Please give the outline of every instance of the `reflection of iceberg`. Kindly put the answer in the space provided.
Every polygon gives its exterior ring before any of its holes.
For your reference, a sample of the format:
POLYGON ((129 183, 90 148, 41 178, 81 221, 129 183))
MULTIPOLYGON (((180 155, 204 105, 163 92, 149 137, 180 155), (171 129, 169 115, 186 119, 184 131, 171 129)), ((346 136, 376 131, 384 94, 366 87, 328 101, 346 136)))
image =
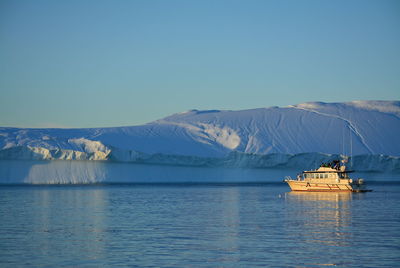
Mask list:
MULTIPOLYGON (((210 232, 214 234, 215 243, 211 243, 210 247, 219 252, 222 261, 228 266, 232 266, 240 261, 240 257, 237 253, 240 249, 240 210, 239 206, 240 202, 240 190, 236 187, 218 188, 218 199, 221 201, 214 204, 220 204, 214 207, 215 213, 211 213, 201 216, 206 219, 206 224, 201 228, 202 232, 206 233, 210 232)), ((204 236, 204 234, 199 235, 204 236)))
POLYGON ((7 217, 9 223, 22 221, 20 218, 22 214, 27 224, 24 225, 27 229, 22 233, 27 235, 23 238, 14 237, 15 241, 24 240, 22 247, 28 256, 35 256, 37 259, 32 260, 34 264, 38 259, 45 258, 45 262, 50 266, 55 267, 59 266, 61 260, 68 264, 73 263, 76 265, 77 260, 85 263, 104 258, 107 253, 105 247, 105 231, 107 226, 105 220, 108 196, 106 191, 100 188, 89 188, 85 189, 81 188, 36 188, 34 189, 24 190, 24 200, 29 200, 31 209, 27 209, 23 205, 22 213, 8 213, 7 217))

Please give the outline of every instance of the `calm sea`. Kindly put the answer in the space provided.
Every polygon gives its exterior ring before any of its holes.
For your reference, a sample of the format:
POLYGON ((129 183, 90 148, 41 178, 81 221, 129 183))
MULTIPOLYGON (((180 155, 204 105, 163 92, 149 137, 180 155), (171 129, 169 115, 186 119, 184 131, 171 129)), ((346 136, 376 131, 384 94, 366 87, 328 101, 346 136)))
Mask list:
POLYGON ((64 186, 0 186, 0 267, 220 267, 400 267, 400 182, 376 182, 369 185, 374 191, 366 193, 291 193, 284 183, 236 184, 129 184, 64 186))

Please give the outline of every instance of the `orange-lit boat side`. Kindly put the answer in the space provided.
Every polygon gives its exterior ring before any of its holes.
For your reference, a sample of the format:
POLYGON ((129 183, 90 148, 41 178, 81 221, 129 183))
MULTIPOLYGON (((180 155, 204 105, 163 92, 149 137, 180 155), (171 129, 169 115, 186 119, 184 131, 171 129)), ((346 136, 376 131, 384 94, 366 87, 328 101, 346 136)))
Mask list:
POLYGON ((333 161, 332 163, 324 164, 320 166, 317 170, 305 171, 298 175, 296 179, 288 177, 283 181, 287 182, 292 191, 301 191, 324 192, 361 192, 370 191, 365 189, 364 180, 360 178, 354 180, 349 177, 347 173, 353 172, 346 170, 346 165, 340 165, 340 161, 333 161))

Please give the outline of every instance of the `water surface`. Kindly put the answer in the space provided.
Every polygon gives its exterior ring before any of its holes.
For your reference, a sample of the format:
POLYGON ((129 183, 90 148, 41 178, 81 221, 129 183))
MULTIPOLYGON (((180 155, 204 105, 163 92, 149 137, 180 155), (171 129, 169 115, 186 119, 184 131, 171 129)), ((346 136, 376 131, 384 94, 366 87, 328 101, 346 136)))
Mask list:
POLYGON ((400 184, 396 182, 370 184, 374 192, 353 194, 349 193, 291 193, 286 185, 278 183, 240 184, 122 184, 106 185, 52 186, 6 185, 0 186, 0 267, 7 267, 114 267, 118 266, 145 267, 322 267, 326 266, 349 267, 396 267, 400 261, 400 184))

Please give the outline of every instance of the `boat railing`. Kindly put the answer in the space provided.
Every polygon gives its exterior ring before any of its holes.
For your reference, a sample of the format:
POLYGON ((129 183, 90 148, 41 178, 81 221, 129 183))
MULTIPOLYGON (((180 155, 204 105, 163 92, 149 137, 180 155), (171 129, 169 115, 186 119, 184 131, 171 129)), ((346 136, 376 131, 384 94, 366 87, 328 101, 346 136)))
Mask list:
POLYGON ((285 181, 287 181, 292 180, 291 176, 285 176, 285 181))

